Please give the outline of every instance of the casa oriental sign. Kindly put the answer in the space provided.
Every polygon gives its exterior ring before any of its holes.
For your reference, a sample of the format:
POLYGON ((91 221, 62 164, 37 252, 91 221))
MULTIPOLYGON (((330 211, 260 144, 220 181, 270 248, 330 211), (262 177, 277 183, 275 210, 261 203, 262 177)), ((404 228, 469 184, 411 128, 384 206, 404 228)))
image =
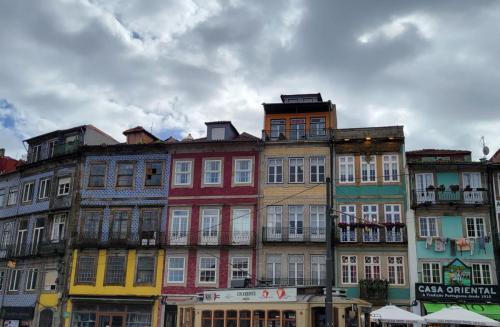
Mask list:
POLYGON ((500 302, 500 288, 496 285, 483 285, 461 286, 455 286, 440 284, 433 284, 415 283, 416 295, 417 300, 438 301, 486 302, 493 302, 497 303, 500 302))

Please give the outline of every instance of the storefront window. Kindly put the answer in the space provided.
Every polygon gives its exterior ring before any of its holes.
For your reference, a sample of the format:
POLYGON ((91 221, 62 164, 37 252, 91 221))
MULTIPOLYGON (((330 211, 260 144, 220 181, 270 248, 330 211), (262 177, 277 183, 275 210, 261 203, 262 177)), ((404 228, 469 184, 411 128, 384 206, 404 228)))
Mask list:
POLYGON ((250 311, 240 311, 239 313, 240 323, 240 327, 250 327, 250 323, 251 315, 250 311))
POLYGON ((137 327, 150 326, 151 324, 151 314, 147 313, 129 313, 127 316, 127 327, 137 327))
POLYGON ((285 311, 283 315, 284 319, 284 327, 296 327, 296 312, 294 311, 285 311))
POLYGON ((264 327, 265 325, 265 311, 261 311, 259 310, 253 312, 253 327, 264 327))
POLYGON ((220 310, 218 310, 214 312, 214 327, 224 327, 224 311, 220 310))
POLYGON ((94 313, 82 313, 76 312, 74 313, 73 314, 73 318, 72 327, 95 327, 96 325, 96 314, 94 313))
POLYGON ((280 327, 280 312, 278 311, 268 311, 268 322, 267 326, 270 327, 280 327))
POLYGON ((237 327, 237 311, 233 310, 229 310, 228 312, 227 310, 227 327, 237 327))

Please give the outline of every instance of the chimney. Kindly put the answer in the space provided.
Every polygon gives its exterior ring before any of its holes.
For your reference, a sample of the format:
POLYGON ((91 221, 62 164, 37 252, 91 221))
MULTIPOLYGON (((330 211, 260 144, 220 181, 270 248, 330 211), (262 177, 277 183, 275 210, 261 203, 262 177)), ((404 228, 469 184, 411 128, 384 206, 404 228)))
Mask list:
POLYGON ((149 144, 159 140, 157 137, 147 131, 141 126, 137 126, 137 127, 132 128, 125 131, 123 133, 127 138, 127 144, 149 144))
POLYGON ((0 158, 3 158, 5 155, 5 149, 4 148, 0 148, 0 158))

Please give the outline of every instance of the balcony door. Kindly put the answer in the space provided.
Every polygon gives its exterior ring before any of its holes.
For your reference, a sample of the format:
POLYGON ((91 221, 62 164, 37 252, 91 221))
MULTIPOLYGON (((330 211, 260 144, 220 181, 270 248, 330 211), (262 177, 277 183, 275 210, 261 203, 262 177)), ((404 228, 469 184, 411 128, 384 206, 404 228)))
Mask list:
POLYGON ((269 240, 281 240, 282 236, 282 206, 268 206, 267 211, 267 221, 266 238, 269 240))
POLYGON ((435 202, 435 194, 434 190, 428 190, 428 186, 434 185, 433 173, 420 173, 415 175, 415 183, 416 197, 417 203, 431 202, 435 202))
POLYGON ((128 238, 129 215, 129 211, 114 211, 113 214, 111 237, 112 240, 127 240, 128 238))
POLYGON ((33 231, 33 236, 30 251, 33 255, 38 253, 39 246, 41 241, 43 240, 43 236, 45 224, 45 222, 44 218, 38 218, 35 223, 35 227, 33 231))
POLYGON ((289 214, 289 240, 303 240, 303 235, 304 229, 303 231, 304 219, 304 206, 294 206, 288 206, 289 214))
POLYGON ((271 120, 271 138, 272 140, 276 140, 280 138, 285 136, 285 120, 280 120, 282 119, 278 120, 271 120))
POLYGON ((295 140, 300 140, 305 139, 305 119, 291 119, 290 139, 295 140))
POLYGON ((232 228, 232 244, 250 244, 250 219, 251 209, 233 209, 232 228))
POLYGON ((219 209, 203 209, 202 214, 202 231, 201 244, 218 244, 219 217, 219 209))
POLYGON ((476 203, 476 202, 480 203, 483 201, 483 197, 482 192, 477 190, 477 189, 482 187, 481 182, 481 177, 480 173, 470 172, 466 172, 468 173, 463 173, 463 186, 465 191, 464 192, 464 202, 467 203, 476 203))
POLYGON ((188 240, 188 228, 189 210, 181 209, 183 210, 172 210, 172 219, 169 243, 174 245, 186 245, 188 240))
POLYGON ((27 245, 28 229, 28 221, 26 220, 22 220, 24 221, 20 221, 16 239, 15 253, 16 255, 20 255, 24 253, 27 245))
POLYGON ((326 221, 325 216, 326 206, 317 206, 315 205, 310 207, 310 230, 311 240, 321 241, 325 240, 326 230, 326 221))

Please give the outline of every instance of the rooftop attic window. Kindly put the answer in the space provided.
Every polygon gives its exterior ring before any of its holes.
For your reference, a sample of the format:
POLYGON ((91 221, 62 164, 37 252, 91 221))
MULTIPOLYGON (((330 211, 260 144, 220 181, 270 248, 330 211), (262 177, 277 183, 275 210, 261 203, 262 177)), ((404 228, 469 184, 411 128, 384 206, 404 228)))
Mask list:
POLYGON ((320 93, 316 94, 306 94, 286 95, 282 95, 281 98, 283 103, 306 103, 321 102, 323 101, 320 93))
POLYGON ((223 127, 213 127, 211 131, 211 139, 214 140, 224 140, 225 138, 225 128, 223 127))

